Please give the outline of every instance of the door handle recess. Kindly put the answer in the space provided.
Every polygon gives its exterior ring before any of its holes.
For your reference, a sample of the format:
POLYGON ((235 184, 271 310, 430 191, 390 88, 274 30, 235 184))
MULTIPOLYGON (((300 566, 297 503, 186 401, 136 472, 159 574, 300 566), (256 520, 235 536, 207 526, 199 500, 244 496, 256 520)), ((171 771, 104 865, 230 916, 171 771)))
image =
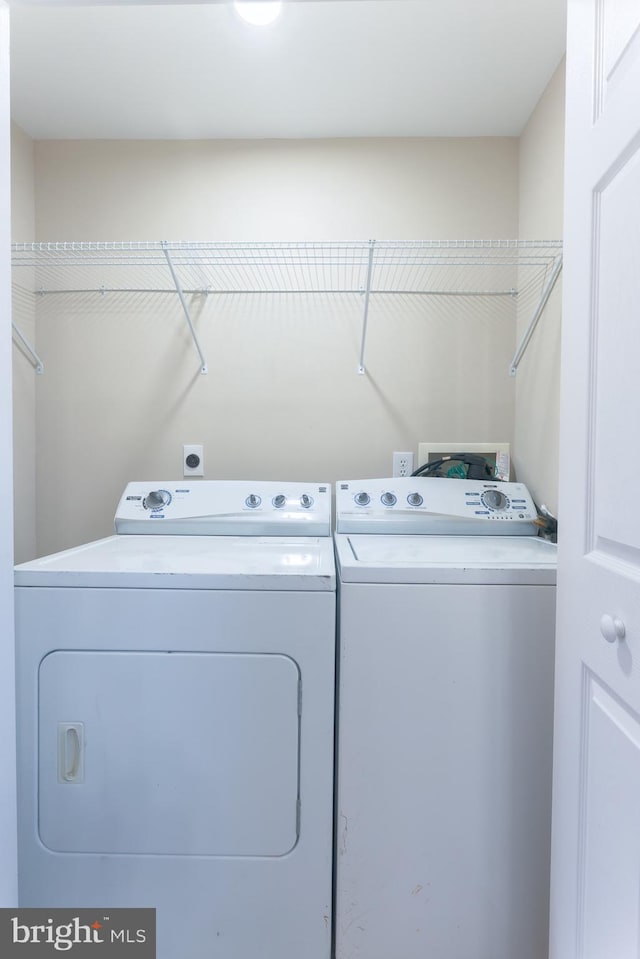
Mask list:
POLYGON ((58 753, 57 757, 58 783, 80 783, 84 781, 84 723, 58 723, 58 753))

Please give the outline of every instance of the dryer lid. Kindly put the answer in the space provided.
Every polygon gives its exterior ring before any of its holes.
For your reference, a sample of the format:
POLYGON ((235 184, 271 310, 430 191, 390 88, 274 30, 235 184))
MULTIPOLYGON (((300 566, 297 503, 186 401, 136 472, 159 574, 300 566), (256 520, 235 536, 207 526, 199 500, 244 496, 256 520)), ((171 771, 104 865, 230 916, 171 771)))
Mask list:
POLYGON ((335 589, 335 572, 332 543, 330 537, 162 536, 116 535, 23 564, 15 568, 15 585, 20 586, 155 588, 166 589, 275 589, 329 591, 335 589))

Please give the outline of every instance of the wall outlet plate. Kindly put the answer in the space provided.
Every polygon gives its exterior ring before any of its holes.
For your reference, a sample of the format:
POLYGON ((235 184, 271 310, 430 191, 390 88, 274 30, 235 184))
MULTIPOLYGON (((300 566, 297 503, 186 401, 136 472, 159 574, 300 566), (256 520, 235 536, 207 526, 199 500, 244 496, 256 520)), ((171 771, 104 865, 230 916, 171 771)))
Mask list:
POLYGON ((414 468, 414 456, 413 452, 394 452, 392 459, 392 477, 401 477, 410 476, 414 468))
POLYGON ((185 477, 190 476, 204 476, 204 458, 203 445, 199 444, 183 445, 183 474, 185 477))

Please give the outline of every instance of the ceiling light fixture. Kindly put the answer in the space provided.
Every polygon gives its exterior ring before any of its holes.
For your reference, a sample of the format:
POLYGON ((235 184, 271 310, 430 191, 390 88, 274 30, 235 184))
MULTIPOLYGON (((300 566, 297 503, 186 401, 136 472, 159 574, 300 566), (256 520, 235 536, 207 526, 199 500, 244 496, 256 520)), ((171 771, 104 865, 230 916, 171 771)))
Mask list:
POLYGON ((238 14, 243 20, 252 25, 261 26, 265 26, 270 24, 275 21, 281 12, 282 4, 282 0, 235 0, 234 5, 238 14))

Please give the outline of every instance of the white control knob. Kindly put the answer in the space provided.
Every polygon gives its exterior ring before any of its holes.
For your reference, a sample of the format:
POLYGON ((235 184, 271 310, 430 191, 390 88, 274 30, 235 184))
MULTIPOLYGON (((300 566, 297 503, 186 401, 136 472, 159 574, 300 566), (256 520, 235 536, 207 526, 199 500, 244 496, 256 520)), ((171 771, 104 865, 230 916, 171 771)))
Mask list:
POLYGON ((383 505, 389 507, 395 505, 397 501, 397 497, 393 493, 389 491, 385 491, 381 497, 381 501, 383 505))
POLYGON ((413 492, 408 495, 407 498, 409 505, 414 506, 421 506, 423 503, 423 498, 418 492, 413 492))
POLYGON ((608 614, 605 614, 601 617, 600 624, 601 633, 607 642, 612 643, 625 638, 626 629, 623 621, 616 617, 613 617, 608 614))
POLYGON ((364 506, 368 505, 370 502, 370 495, 363 490, 355 495, 354 499, 357 505, 364 506))
POLYGON ((283 494, 277 494, 272 501, 274 507, 278 509, 282 508, 286 503, 286 496, 283 494))
POLYGON ((259 495, 251 493, 246 499, 245 502, 246 506, 253 509, 258 507, 261 502, 261 498, 259 495))
POLYGON ((491 510, 499 511, 506 509, 509 505, 509 501, 503 492, 497 489, 489 489, 482 494, 481 500, 484 505, 491 510))
POLYGON ((302 507, 306 509, 310 508, 313 504, 313 498, 309 494, 303 493, 300 498, 300 503, 302 507))
POLYGON ((161 509, 171 502, 171 494, 165 490, 155 490, 149 492, 143 500, 143 504, 144 508, 153 511, 161 509))

